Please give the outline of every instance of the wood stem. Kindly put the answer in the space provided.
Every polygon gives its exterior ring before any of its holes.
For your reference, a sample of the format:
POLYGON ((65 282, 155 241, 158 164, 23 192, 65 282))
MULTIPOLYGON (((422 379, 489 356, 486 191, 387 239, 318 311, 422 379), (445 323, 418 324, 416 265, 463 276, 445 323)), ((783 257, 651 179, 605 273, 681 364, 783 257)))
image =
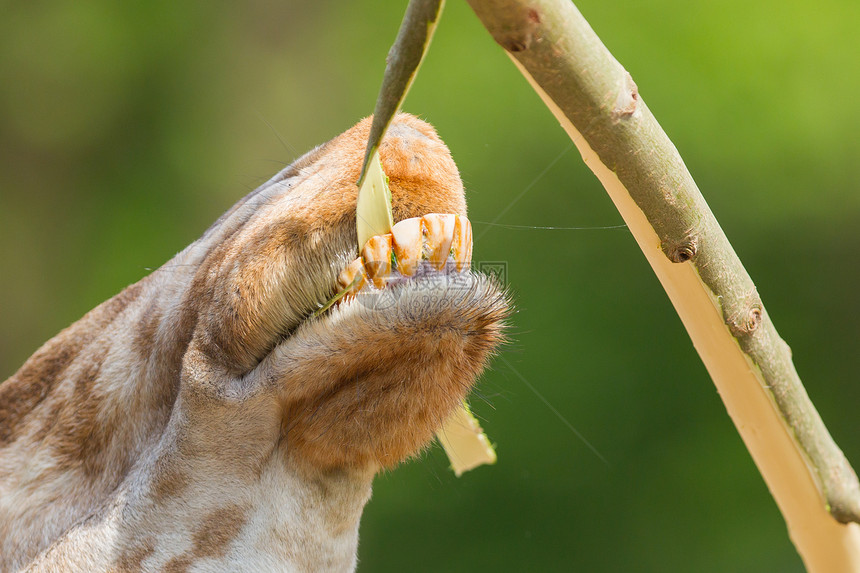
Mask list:
POLYGON ((860 571, 860 489, 857 476, 829 434, 796 373, 787 344, 779 337, 754 285, 698 189, 679 154, 648 109, 631 77, 609 52, 573 4, 566 0, 467 0, 483 24, 513 60, 579 148, 584 160, 604 185, 669 296, 719 392, 730 415, 785 518, 792 539, 810 572, 860 571))

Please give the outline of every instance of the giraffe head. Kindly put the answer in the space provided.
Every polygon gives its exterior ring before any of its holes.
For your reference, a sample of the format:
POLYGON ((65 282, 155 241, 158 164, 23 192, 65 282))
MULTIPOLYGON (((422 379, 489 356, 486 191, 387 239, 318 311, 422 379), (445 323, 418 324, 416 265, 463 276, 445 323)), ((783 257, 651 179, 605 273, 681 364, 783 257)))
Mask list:
POLYGON ((0 555, 2 566, 35 566, 181 570, 199 562, 218 568, 348 569, 354 566, 358 521, 375 473, 420 451, 469 391, 501 339, 509 302, 496 283, 470 270, 471 238, 462 184, 450 153, 430 125, 403 113, 395 118, 379 151, 392 194, 394 229, 360 246, 356 240, 356 186, 370 124, 368 119, 304 156, 236 204, 191 245, 146 278, 100 306, 46 344, 0 390, 0 555), (322 314, 320 308, 343 290, 349 292, 322 314))

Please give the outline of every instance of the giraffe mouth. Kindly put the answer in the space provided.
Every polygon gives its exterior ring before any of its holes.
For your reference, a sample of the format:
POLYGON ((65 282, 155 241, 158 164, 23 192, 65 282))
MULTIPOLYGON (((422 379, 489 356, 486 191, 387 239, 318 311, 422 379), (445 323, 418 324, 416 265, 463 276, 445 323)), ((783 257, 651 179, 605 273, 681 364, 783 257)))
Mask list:
MULTIPOLYGON (((508 308, 508 296, 495 279, 471 271, 473 245, 471 224, 467 218, 459 215, 433 213, 403 220, 394 225, 389 233, 373 236, 364 245, 359 256, 346 265, 339 275, 336 284, 337 294, 315 313, 316 317, 331 309, 322 320, 331 320, 336 329, 346 317, 364 313, 367 318, 381 311, 383 317, 397 316, 422 324, 424 328, 435 328, 427 324, 437 323, 436 332, 445 332, 464 317, 475 316, 476 297, 493 307, 508 308), (443 323, 439 323, 437 317, 443 317, 443 323)), ((482 464, 494 464, 497 454, 464 400, 435 429, 457 475, 482 464)), ((391 327, 399 331, 398 320, 392 327, 384 318, 382 322, 371 320, 375 332, 391 327)), ((403 329, 404 345, 413 332, 403 329)))
POLYGON ((395 224, 389 233, 377 235, 370 238, 361 250, 361 254, 344 268, 337 278, 337 294, 313 314, 317 317, 333 306, 348 302, 364 294, 377 293, 382 290, 416 281, 433 281, 441 279, 455 279, 459 274, 470 270, 472 251, 472 233, 471 224, 467 218, 461 215, 432 213, 423 216, 405 219, 395 224))

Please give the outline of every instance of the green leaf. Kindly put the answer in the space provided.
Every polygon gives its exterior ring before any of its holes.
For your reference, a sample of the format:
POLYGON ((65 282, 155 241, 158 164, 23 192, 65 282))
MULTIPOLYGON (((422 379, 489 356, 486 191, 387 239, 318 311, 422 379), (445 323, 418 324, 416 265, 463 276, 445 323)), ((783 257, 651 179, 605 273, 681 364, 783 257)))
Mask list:
POLYGON ((384 173, 377 152, 371 158, 367 174, 359 190, 357 199, 356 218, 357 237, 359 250, 364 246, 368 239, 374 236, 388 233, 393 225, 391 197, 387 178, 384 173))

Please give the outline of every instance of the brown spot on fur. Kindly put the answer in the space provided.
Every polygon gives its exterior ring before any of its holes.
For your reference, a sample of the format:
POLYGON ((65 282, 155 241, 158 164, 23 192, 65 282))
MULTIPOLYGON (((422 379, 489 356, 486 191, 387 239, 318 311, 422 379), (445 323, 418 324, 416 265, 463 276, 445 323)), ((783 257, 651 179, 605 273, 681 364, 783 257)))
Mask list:
POLYGON ((141 295, 144 286, 147 282, 148 277, 145 278, 127 287, 122 291, 95 309, 93 311, 99 311, 97 315, 100 322, 104 325, 108 324, 127 307, 130 303, 134 301, 141 295))
POLYGON ((142 317, 137 327, 134 339, 134 346, 142 360, 147 360, 152 354, 156 344, 158 329, 162 318, 160 310, 158 308, 158 300, 153 298, 148 305, 142 314, 142 317))
POLYGON ((162 570, 162 573, 186 573, 189 569, 194 560, 192 555, 186 553, 172 558, 165 564, 162 570))
POLYGON ((39 404, 47 397, 57 381, 57 377, 71 362, 78 353, 61 346, 36 361, 31 360, 17 373, 0 386, 0 446, 13 442, 17 438, 19 423, 39 404))
POLYGON ((246 509, 237 505, 231 505, 212 512, 203 519, 200 527, 193 536, 194 555, 199 558, 208 557, 220 557, 226 554, 229 544, 238 536, 247 520, 246 509))
POLYGON ((63 331, 43 346, 11 377, 0 385, 0 447, 12 442, 19 436, 21 423, 53 390, 64 373, 90 343, 134 300, 140 295, 144 280, 128 287, 117 295, 94 309, 77 322, 63 331))
POLYGON ((192 337, 198 319, 199 299, 196 304, 193 299, 200 296, 200 292, 188 297, 178 312, 168 315, 163 314, 163 310, 152 304, 142 313, 140 322, 136 326, 135 342, 141 345, 137 352, 146 365, 146 371, 149 378, 164 380, 167 384, 167 391, 162 394, 163 398, 162 407, 168 410, 175 401, 178 390, 178 383, 182 358, 192 337), (166 333, 159 333, 160 324, 169 319, 169 328, 166 333))
POLYGON ((53 430, 45 440, 53 447, 57 457, 58 466, 68 468, 81 468, 89 477, 94 477, 104 471, 105 461, 102 454, 109 443, 111 428, 104 426, 98 419, 105 397, 94 389, 101 368, 110 347, 102 346, 92 355, 87 357, 88 361, 78 373, 74 383, 74 389, 72 398, 61 411, 53 430))
POLYGON ((145 540, 142 544, 128 549, 122 553, 114 565, 112 570, 118 573, 137 573, 142 571, 142 562, 155 551, 155 541, 150 538, 145 540))
POLYGON ((42 407, 48 411, 43 417, 43 423, 39 424, 32 435, 33 444, 43 441, 53 429, 55 424, 66 404, 62 397, 54 396, 42 407))
POLYGON ((154 501, 157 503, 163 503, 171 498, 179 496, 185 490, 189 484, 189 479, 186 474, 174 467, 167 467, 158 473, 153 485, 154 501))

